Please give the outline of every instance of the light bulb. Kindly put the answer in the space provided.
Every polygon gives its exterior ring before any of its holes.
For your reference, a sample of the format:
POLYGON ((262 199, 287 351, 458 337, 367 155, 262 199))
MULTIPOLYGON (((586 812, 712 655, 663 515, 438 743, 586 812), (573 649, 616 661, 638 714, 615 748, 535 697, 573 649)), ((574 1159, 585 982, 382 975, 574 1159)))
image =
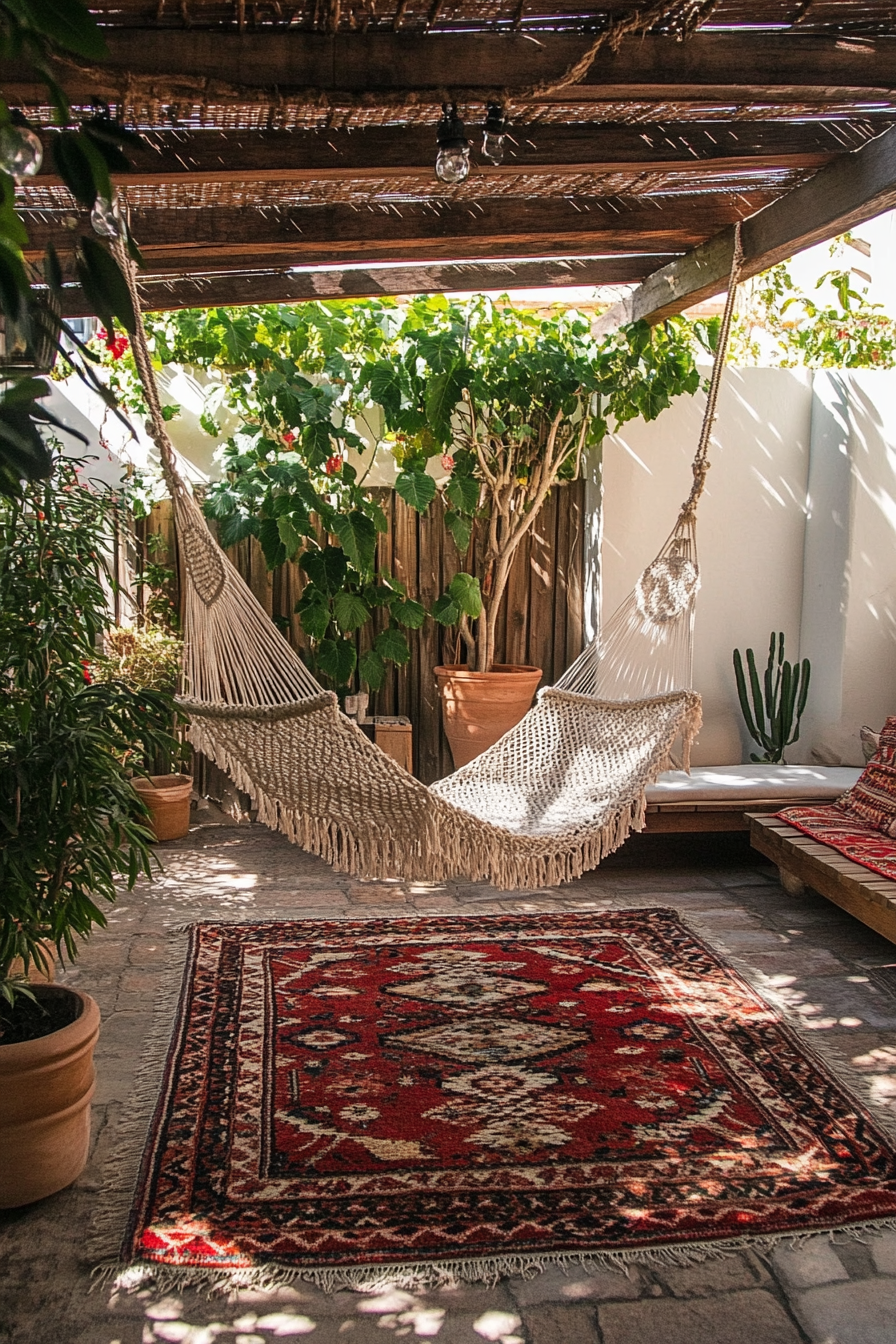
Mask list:
POLYGON ((25 125, 8 124, 0 128, 0 168, 19 182, 36 174, 40 169, 43 159, 43 149, 39 137, 25 125))
POLYGON ((504 155, 504 135, 485 130, 483 134, 482 149, 482 155, 495 165, 499 165, 503 161, 504 155))
POLYGON ((436 159, 435 170, 439 179, 448 184, 456 184, 464 181, 470 173, 470 153, 468 145, 462 148, 453 146, 439 149, 436 159))
POLYGON ((98 195, 91 212, 91 224, 95 233, 102 237, 114 240, 121 235, 121 224, 116 204, 98 195))

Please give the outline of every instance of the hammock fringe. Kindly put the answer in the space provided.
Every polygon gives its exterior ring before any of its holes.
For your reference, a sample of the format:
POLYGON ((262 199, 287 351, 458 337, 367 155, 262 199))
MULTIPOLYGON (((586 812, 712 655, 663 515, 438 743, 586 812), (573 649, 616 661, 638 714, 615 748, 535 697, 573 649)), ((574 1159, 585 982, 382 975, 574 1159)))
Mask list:
MULTIPOLYGON (((593 823, 542 835, 519 834, 484 819, 413 780, 397 763, 382 757, 387 773, 394 770, 399 782, 415 785, 424 803, 407 824, 388 824, 382 812, 366 811, 357 818, 334 817, 330 809, 316 814, 264 787, 247 761, 247 752, 226 745, 219 730, 225 716, 195 713, 187 733, 193 746, 227 773, 237 788, 249 795, 259 821, 344 873, 373 880, 444 881, 462 877, 472 881, 487 881, 500 890, 557 886, 577 879, 619 848, 630 834, 644 829, 646 810, 646 787, 673 764, 672 749, 676 737, 681 734, 685 767, 702 719, 699 697, 688 692, 661 698, 672 711, 664 734, 647 764, 639 771, 635 794, 593 823)), ((338 722, 328 730, 344 728, 375 750, 354 725, 343 719, 329 699, 323 707, 338 722)), ((542 698, 581 706, 593 702, 568 692, 547 692, 542 698)), ((478 761, 487 760, 525 731, 525 721, 478 761)), ((463 788, 468 767, 442 783, 443 790, 463 788)), ((307 720, 308 714, 299 708, 295 716, 307 720)))

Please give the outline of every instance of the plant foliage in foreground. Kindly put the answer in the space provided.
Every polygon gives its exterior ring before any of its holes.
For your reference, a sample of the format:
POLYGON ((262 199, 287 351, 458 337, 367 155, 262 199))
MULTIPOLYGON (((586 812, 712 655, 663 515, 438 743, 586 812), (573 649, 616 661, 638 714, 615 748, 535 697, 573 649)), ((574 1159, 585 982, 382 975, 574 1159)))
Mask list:
POLYGON ((115 502, 85 486, 69 461, 56 459, 50 480, 27 485, 21 498, 0 500, 0 665, 5 671, 0 704, 0 996, 11 1002, 19 986, 9 975, 13 958, 41 965, 40 942, 49 941, 68 959, 77 955, 77 941, 106 920, 99 903, 114 901, 119 877, 131 888, 141 873, 150 874, 151 854, 143 809, 128 778, 128 763, 135 752, 146 756, 176 748, 167 730, 173 715, 172 695, 157 691, 134 691, 120 681, 95 682, 88 679, 98 640, 108 620, 106 552, 111 543, 115 502))

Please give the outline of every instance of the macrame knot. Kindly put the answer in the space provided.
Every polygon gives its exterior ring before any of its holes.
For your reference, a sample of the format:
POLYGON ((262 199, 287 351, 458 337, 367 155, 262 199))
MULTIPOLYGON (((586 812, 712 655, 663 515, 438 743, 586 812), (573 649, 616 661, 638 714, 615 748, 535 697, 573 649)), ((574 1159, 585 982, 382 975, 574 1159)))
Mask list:
POLYGON ((206 607, 211 607, 220 597, 224 589, 226 579, 225 560, 209 535, 194 525, 181 526, 178 538, 189 575, 196 592, 206 607))
POLYGON ((657 558, 646 567, 635 586, 637 607, 644 619, 654 624, 664 624, 675 620, 687 610, 699 587, 699 570, 697 564, 687 557, 674 553, 657 558))

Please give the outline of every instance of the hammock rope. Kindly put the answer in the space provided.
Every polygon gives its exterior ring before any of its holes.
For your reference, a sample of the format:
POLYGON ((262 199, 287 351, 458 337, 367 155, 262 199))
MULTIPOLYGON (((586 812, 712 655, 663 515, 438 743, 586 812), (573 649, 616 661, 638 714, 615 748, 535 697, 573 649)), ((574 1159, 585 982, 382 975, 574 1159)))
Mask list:
MULTIPOLYGON (((672 745, 681 738, 684 768, 701 722, 701 700, 684 679, 657 691, 611 699, 595 694, 595 676, 575 673, 594 654, 588 649, 556 687, 544 690, 525 718, 493 747, 446 779, 427 788, 367 738, 359 726, 340 712, 337 695, 322 688, 268 616, 212 536, 198 504, 181 473, 166 428, 141 313, 135 268, 122 243, 116 249, 138 319, 131 347, 149 408, 151 432, 171 496, 182 571, 185 646, 181 706, 189 716, 188 739, 252 798, 260 820, 340 869, 362 877, 433 881, 464 877, 506 889, 554 885, 577 878, 644 826, 646 787, 673 763, 672 745)), ((718 381, 714 372, 715 393, 695 461, 694 486, 677 525, 693 541, 694 511, 705 476, 718 381)), ((649 614, 640 620, 681 636, 682 616, 664 617, 660 577, 651 587, 643 577, 649 614)), ((716 357, 719 378, 724 357, 722 325, 716 357)), ((668 542, 657 561, 677 554, 668 542)))
POLYGON ((696 531, 697 506, 705 488, 710 465, 709 456, 736 295, 743 259, 740 225, 735 224, 731 266, 725 303, 720 324, 697 449, 692 464, 692 485, 671 532, 654 560, 647 565, 632 591, 603 625, 599 634, 559 680, 556 686, 582 694, 617 700, 661 695, 693 684, 693 642, 696 599, 700 584, 696 531))

